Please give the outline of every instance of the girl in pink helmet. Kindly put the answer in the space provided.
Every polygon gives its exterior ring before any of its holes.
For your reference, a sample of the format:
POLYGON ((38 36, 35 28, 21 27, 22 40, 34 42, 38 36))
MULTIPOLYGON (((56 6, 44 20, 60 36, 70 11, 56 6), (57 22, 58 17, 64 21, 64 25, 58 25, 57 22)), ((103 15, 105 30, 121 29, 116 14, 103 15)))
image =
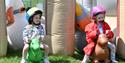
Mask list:
POLYGON ((111 30, 110 26, 104 21, 105 17, 106 10, 101 6, 95 6, 97 7, 93 7, 90 13, 91 19, 92 17, 92 22, 85 27, 86 37, 87 43, 88 43, 86 47, 83 49, 85 53, 84 57, 82 61, 82 63, 88 63, 89 58, 93 51, 96 44, 97 38, 99 35, 100 34, 102 33, 107 35, 108 39, 109 39, 108 46, 110 49, 111 50, 110 53, 111 57, 110 55, 112 62, 113 63, 117 63, 117 61, 115 59, 115 54, 116 50, 115 45, 111 42, 114 35, 112 31, 111 30))

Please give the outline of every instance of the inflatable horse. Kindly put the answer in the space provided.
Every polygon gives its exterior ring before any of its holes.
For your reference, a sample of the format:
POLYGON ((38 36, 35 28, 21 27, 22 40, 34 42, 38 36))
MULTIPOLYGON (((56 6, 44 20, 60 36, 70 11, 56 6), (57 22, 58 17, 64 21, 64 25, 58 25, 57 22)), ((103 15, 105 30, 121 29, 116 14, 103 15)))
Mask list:
POLYGON ((109 58, 109 54, 108 43, 108 39, 105 34, 100 34, 97 40, 97 45, 96 43, 95 49, 92 55, 93 63, 101 63, 98 61, 103 61, 105 63, 110 63, 109 58))

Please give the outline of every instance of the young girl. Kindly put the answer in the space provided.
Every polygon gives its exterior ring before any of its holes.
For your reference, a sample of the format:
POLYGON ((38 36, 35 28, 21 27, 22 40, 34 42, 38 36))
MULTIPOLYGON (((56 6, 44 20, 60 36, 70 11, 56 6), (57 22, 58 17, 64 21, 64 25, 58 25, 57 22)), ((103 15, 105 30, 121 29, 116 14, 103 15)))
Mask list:
POLYGON ((107 35, 108 39, 109 39, 108 46, 109 47, 111 51, 110 50, 111 54, 110 52, 111 56, 110 56, 113 63, 117 63, 117 61, 115 59, 115 54, 116 50, 115 45, 111 42, 114 35, 110 28, 110 26, 104 21, 105 17, 106 10, 101 6, 95 6, 97 7, 93 7, 91 13, 90 11, 91 15, 90 15, 92 18, 93 22, 89 24, 85 27, 86 37, 86 39, 88 43, 86 47, 84 49, 85 54, 83 59, 82 62, 83 63, 88 63, 89 58, 93 51, 96 44, 97 38, 99 35, 100 34, 102 33, 107 35))
MULTIPOLYGON (((41 21, 42 11, 35 7, 34 7, 32 8, 28 10, 27 9, 26 17, 28 21, 29 24, 25 27, 24 28, 23 34, 24 46, 22 53, 22 58, 21 63, 25 63, 26 61, 26 57, 29 47, 29 43, 32 41, 30 40, 37 37, 38 39, 39 37, 40 43, 41 41, 40 48, 46 49, 45 50, 46 56, 48 53, 48 45, 44 44, 44 41, 43 43, 45 35, 43 26, 41 25, 41 21)), ((44 59, 45 63, 49 63, 48 58, 47 60, 47 56, 45 60, 44 59)))

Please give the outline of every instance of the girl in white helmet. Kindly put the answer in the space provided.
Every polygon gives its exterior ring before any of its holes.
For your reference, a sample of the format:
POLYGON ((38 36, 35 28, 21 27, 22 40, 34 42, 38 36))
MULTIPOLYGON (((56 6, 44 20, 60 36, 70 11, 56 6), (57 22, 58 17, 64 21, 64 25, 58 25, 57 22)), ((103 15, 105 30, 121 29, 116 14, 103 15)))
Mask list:
MULTIPOLYGON (((30 43, 32 39, 36 37, 39 38, 41 45, 40 43, 40 48, 45 49, 45 53, 47 57, 48 51, 48 45, 47 45, 42 41, 44 41, 45 33, 43 26, 41 25, 41 21, 42 11, 35 7, 34 7, 32 8, 28 10, 27 10, 26 14, 26 18, 27 18, 29 24, 28 25, 24 27, 23 33, 24 47, 22 53, 22 58, 21 63, 26 63, 26 57, 29 47, 29 43, 30 43)), ((44 63, 49 63, 48 59, 47 59, 43 61, 47 61, 44 63)))

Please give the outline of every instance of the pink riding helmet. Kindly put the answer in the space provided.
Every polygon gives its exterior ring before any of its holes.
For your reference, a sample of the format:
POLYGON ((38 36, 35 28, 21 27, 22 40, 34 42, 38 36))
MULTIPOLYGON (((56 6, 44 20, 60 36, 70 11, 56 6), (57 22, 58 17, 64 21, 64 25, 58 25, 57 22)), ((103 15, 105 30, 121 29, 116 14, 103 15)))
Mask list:
POLYGON ((95 6, 97 7, 93 7, 90 13, 90 15, 94 20, 96 16, 98 13, 104 13, 105 14, 106 12, 105 8, 101 6, 95 6))

